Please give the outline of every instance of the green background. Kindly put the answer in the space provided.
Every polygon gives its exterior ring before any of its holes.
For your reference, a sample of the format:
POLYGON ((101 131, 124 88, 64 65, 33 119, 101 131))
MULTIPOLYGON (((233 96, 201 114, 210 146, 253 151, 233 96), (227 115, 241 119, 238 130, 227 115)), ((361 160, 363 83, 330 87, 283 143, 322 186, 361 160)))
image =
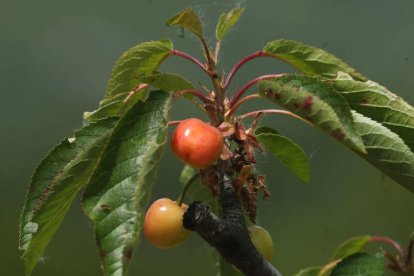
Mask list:
MULTIPOLYGON (((213 30, 219 14, 237 4, 244 6, 246 10, 239 23, 228 35, 223 45, 221 59, 222 70, 227 73, 233 64, 243 56, 262 48, 266 42, 278 38, 294 39, 323 48, 335 54, 370 78, 384 85, 414 105, 414 68, 414 1, 304 1, 96 1, 22 1, 0 0, 0 123, 0 275, 24 275, 17 247, 19 214, 32 171, 49 149, 82 125, 82 112, 95 109, 102 95, 113 64, 123 51, 140 42, 168 37, 173 39, 176 48, 200 57, 200 48, 197 40, 186 32, 183 39, 175 28, 168 28, 164 23, 169 16, 188 6, 193 7, 203 18, 209 44, 214 42, 213 30)), ((329 137, 302 123, 286 117, 266 117, 263 121, 299 143, 311 158, 311 183, 306 187, 275 159, 268 154, 259 158, 261 171, 266 174, 272 197, 259 203, 260 224, 271 232, 275 245, 274 265, 287 276, 304 267, 321 264, 327 260, 338 243, 354 235, 387 235, 405 244, 414 228, 414 196, 376 170, 352 152, 329 137)), ((93 238, 93 229, 76 202, 32 275, 100 275, 98 255, 93 238)), ((142 239, 131 264, 130 275, 212 275, 207 246, 194 234, 184 246, 164 251, 155 249, 142 239)), ((154 197, 176 197, 179 192, 178 178, 182 164, 172 156, 168 146, 161 164, 159 177, 154 190, 154 197)), ((289 67, 275 60, 259 59, 248 63, 234 79, 229 91, 233 91, 254 77, 270 73, 293 72, 289 67)), ((160 70, 181 73, 194 82, 209 85, 207 78, 189 62, 178 58, 169 58, 160 70)), ((198 110, 184 101, 179 101, 173 112, 173 119, 180 119, 190 116, 202 116, 198 110)), ((258 101, 253 101, 240 110, 247 111, 266 106, 258 101)))

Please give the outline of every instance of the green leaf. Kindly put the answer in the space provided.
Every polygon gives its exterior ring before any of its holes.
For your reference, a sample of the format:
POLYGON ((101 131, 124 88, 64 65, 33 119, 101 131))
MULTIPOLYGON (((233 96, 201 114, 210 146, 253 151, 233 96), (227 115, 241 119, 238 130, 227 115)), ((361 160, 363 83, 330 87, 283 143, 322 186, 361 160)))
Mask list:
POLYGON ((190 8, 188 8, 184 10, 171 17, 167 22, 168 27, 169 26, 176 25, 178 26, 186 29, 193 33, 200 38, 202 38, 203 37, 202 24, 199 18, 195 12, 190 8))
POLYGON ((264 126, 260 126, 262 127, 257 128, 255 132, 255 135, 263 134, 267 134, 267 133, 279 135, 279 132, 269 127, 264 126))
POLYGON ((159 73, 153 75, 141 77, 140 80, 145 83, 147 83, 154 87, 165 91, 169 91, 176 92, 187 89, 194 89, 194 85, 183 77, 177 74, 167 73, 159 73))
POLYGON ((227 13, 223 13, 220 17, 218 23, 216 27, 216 37, 217 41, 221 41, 227 32, 239 19, 244 10, 243 8, 237 7, 232 9, 227 13))
POLYGON ((388 129, 379 123, 368 118, 356 112, 353 112, 356 132, 361 136, 368 153, 360 155, 376 167, 383 173, 412 192, 414 192, 414 154, 399 136, 388 129))
MULTIPOLYGON (((182 186, 186 185, 188 181, 190 181, 192 177, 199 173, 199 170, 187 165, 185 165, 182 170, 180 176, 179 180, 182 185, 182 186)), ((200 180, 201 179, 197 178, 192 181, 196 182, 199 182, 200 180)), ((194 199, 190 197, 190 200, 194 200, 194 199)))
POLYGON ((36 169, 31 181, 26 201, 22 213, 20 227, 20 249, 24 250, 23 258, 25 263, 26 274, 30 275, 32 270, 59 226, 81 187, 86 184, 95 164, 108 137, 117 120, 116 118, 108 118, 89 125, 76 132, 74 138, 64 140, 52 150, 36 169))
POLYGON ((359 252, 348 257, 336 265, 336 266, 332 271, 330 275, 333 276, 357 276, 359 275, 380 276, 384 275, 384 257, 382 254, 378 254, 374 255, 369 253, 359 252))
POLYGON ((352 115, 348 104, 342 96, 336 92, 333 86, 319 78, 293 75, 288 75, 272 80, 264 80, 259 82, 259 93, 271 101, 276 103, 284 107, 295 114, 310 122, 343 143, 358 151, 363 152, 365 151, 361 138, 354 129, 354 124, 352 115))
POLYGON ((294 274, 294 276, 319 276, 320 270, 321 272, 322 267, 310 267, 303 269, 298 272, 299 273, 294 274))
POLYGON ((333 261, 339 259, 343 259, 351 255, 361 251, 370 241, 371 236, 366 235, 368 236, 364 236, 354 237, 350 239, 345 241, 341 244, 339 246, 335 251, 331 259, 333 261))
POLYGON ((360 80, 366 80, 366 77, 362 75, 354 69, 333 55, 321 49, 295 41, 289 40, 281 39, 270 42, 264 47, 263 51, 268 54, 272 55, 279 59, 288 63, 301 72, 309 76, 318 75, 333 77, 339 71, 345 72, 349 74, 354 78, 360 80))
POLYGON ((307 157, 302 148, 292 141, 286 137, 276 133, 274 129, 268 132, 263 132, 269 128, 263 129, 259 128, 256 132, 256 137, 259 142, 281 161, 285 165, 302 181, 306 184, 310 183, 309 182, 309 165, 307 157))
POLYGON ((83 208, 86 215, 95 223, 95 234, 105 275, 126 275, 128 264, 131 259, 133 250, 143 224, 143 218, 151 193, 163 147, 166 143, 168 118, 172 102, 172 94, 161 91, 151 91, 146 102, 138 102, 121 117, 114 129, 103 152, 100 160, 92 175, 83 197, 83 208))
POLYGON ((118 94, 114 97, 109 100, 102 101, 100 107, 96 110, 92 112, 84 112, 83 119, 87 122, 95 122, 100 120, 109 116, 122 116, 123 113, 136 103, 141 100, 146 100, 144 98, 147 94, 147 89, 145 89, 136 93, 127 92, 118 94))
POLYGON ((391 92, 384 87, 372 81, 363 82, 354 80, 347 74, 343 73, 339 73, 337 77, 333 82, 338 91, 342 94, 352 108, 359 113, 376 121, 388 128, 393 132, 400 136, 405 143, 410 147, 411 151, 414 151, 414 107, 410 105, 401 98, 391 92))
MULTIPOLYGON (((139 44, 131 48, 124 53, 122 55, 116 62, 109 79, 105 94, 104 101, 121 93, 130 92, 140 83, 138 79, 140 76, 153 74, 154 70, 156 70, 163 60, 169 55, 173 48, 171 40, 161 40, 157 41, 152 41, 139 44)), ((142 97, 145 97, 145 93, 141 93, 142 97)), ((106 105, 109 102, 105 102, 106 105)))

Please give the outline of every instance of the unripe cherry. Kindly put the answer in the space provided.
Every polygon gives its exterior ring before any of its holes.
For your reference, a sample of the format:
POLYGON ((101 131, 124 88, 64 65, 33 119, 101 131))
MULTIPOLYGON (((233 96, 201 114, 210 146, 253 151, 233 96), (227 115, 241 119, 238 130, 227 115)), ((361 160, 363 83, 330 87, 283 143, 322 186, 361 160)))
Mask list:
POLYGON ((255 225, 256 226, 252 226, 248 227, 248 232, 251 240, 254 245, 259 252, 260 253, 270 262, 272 261, 273 256, 274 252, 274 248, 272 238, 268 231, 266 230, 262 227, 255 225))
POLYGON ((191 232, 187 230, 183 227, 183 216, 188 207, 187 205, 183 204, 179 207, 173 200, 166 198, 162 198, 155 201, 149 208, 146 214, 144 224, 144 235, 151 244, 162 249, 173 247, 180 244, 186 240, 191 232))

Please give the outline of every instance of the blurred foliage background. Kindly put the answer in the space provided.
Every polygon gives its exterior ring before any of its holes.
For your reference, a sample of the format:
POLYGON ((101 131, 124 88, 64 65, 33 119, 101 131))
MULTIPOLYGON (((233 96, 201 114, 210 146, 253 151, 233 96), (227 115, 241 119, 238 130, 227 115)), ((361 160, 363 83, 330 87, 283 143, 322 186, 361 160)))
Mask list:
MULTIPOLYGON (((48 0, 26 1, 0 0, 0 83, 1 87, 0 170, 0 275, 23 275, 23 266, 19 259, 20 253, 17 248, 19 214, 32 171, 49 149, 82 125, 82 112, 95 109, 102 95, 113 64, 123 51, 140 42, 168 37, 172 38, 176 48, 200 57, 201 51, 197 40, 187 33, 182 34, 174 28, 168 28, 163 22, 173 14, 188 6, 194 8, 203 18, 209 43, 214 43, 214 28, 219 14, 239 4, 247 9, 239 23, 228 35, 222 47, 221 62, 222 70, 227 73, 234 63, 243 56, 262 48, 266 42, 278 38, 294 39, 323 48, 335 54, 373 80, 384 85, 414 105, 414 70, 414 2, 406 0, 390 1, 330 1, 324 0, 304 1, 271 0, 245 1, 155 1, 110 1, 106 0, 72 1, 54 1, 48 0)), ((387 178, 352 152, 317 130, 287 117, 266 117, 262 122, 277 129, 301 145, 310 157, 311 167, 311 184, 306 187, 269 154, 260 157, 260 170, 266 174, 272 198, 260 202, 259 212, 260 224, 272 233, 275 246, 274 265, 287 276, 306 266, 325 264, 337 244, 354 235, 387 235, 405 244, 413 230, 414 195, 387 178)), ((83 215, 76 201, 32 275, 100 275, 98 253, 95 247, 92 225, 83 215)), ((213 275, 207 248, 198 236, 194 235, 183 246, 163 251, 155 249, 142 239, 134 257, 129 275, 213 275)), ((153 197, 176 197, 179 192, 178 178, 182 164, 172 156, 170 149, 166 147, 153 197)), ((259 59, 248 63, 233 80, 230 92, 256 76, 269 73, 292 72, 289 67, 273 59, 259 59)), ((160 70, 180 73, 196 83, 209 84, 207 78, 189 62, 175 57, 167 60, 160 70)), ((184 100, 180 100, 174 109, 173 119, 204 115, 184 100)), ((241 109, 246 111, 266 105, 254 101, 241 109)))

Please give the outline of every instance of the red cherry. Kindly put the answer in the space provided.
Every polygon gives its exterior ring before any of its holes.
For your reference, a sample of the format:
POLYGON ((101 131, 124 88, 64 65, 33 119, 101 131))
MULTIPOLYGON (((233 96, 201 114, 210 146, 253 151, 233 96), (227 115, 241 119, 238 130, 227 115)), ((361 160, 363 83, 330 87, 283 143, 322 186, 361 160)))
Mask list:
POLYGON ((221 132, 216 128, 196 118, 190 118, 181 122, 176 128, 172 136, 171 146, 173 151, 178 158, 190 166, 197 168, 206 168, 215 163, 218 159, 223 151, 224 141, 221 132))

